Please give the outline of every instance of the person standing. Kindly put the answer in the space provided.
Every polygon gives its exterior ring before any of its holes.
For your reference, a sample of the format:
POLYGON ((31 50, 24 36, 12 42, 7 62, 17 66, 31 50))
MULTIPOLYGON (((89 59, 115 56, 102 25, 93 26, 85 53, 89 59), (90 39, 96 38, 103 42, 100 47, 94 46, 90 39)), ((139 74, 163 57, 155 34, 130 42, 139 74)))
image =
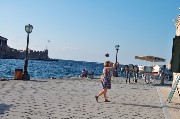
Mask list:
POLYGON ((161 67, 161 77, 160 75, 161 81, 161 85, 165 85, 164 84, 165 75, 166 65, 163 65, 162 69, 161 67))
POLYGON ((125 70, 123 65, 120 69, 121 74, 122 78, 124 76, 124 72, 125 70))
POLYGON ((129 84, 130 82, 130 73, 129 66, 127 65, 125 65, 125 69, 126 79, 126 84, 128 81, 129 78, 129 84))
POLYGON ((134 65, 133 70, 134 79, 133 82, 134 80, 137 84, 138 73, 139 71, 138 70, 138 66, 136 65, 134 65))
POLYGON ((87 71, 84 69, 83 69, 80 76, 83 77, 87 77, 87 71))
POLYGON ((111 89, 111 71, 110 73, 111 70, 116 68, 119 64, 120 63, 114 63, 112 67, 111 66, 111 62, 110 61, 106 61, 104 64, 103 75, 102 73, 101 81, 103 88, 103 90, 98 93, 95 97, 95 98, 98 103, 98 100, 99 96, 104 95, 105 101, 106 102, 110 102, 107 98, 107 90, 110 89, 111 89))

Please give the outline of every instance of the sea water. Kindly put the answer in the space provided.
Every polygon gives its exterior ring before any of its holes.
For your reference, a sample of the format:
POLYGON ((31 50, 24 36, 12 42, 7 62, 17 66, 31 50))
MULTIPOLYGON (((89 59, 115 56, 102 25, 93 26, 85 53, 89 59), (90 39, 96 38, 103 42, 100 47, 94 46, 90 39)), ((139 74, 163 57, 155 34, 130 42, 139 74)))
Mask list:
MULTIPOLYGON (((93 71, 95 76, 99 76, 102 74, 103 64, 104 63, 90 62, 80 61, 66 60, 50 61, 32 60, 28 60, 28 72, 32 80, 33 79, 45 79, 54 77, 54 78, 73 77, 79 77, 80 75, 82 70, 85 69, 88 71, 92 70, 93 71)), ((14 77, 15 69, 24 69, 24 60, 16 59, 0 59, 0 78, 8 78, 10 79, 14 77)))

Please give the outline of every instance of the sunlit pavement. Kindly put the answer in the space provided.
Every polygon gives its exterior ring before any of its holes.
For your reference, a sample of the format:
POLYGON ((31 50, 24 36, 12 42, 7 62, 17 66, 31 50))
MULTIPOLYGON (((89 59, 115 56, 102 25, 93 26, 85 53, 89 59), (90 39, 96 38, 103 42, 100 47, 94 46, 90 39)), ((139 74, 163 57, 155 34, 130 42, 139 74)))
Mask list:
POLYGON ((112 102, 104 102, 103 96, 99 97, 99 102, 96 102, 95 97, 97 93, 102 90, 100 79, 94 78, 95 79, 83 78, 54 79, 35 81, 5 81, 0 82, 0 99, 1 103, 0 116, 1 119, 58 119, 71 119, 69 118, 78 119, 116 119, 163 119, 169 115, 165 114, 164 108, 161 101, 157 90, 160 86, 158 81, 155 81, 154 84, 146 84, 144 80, 140 80, 136 83, 131 80, 131 82, 126 84, 125 82, 125 78, 117 77, 112 79, 112 89, 108 90, 108 99, 112 102))

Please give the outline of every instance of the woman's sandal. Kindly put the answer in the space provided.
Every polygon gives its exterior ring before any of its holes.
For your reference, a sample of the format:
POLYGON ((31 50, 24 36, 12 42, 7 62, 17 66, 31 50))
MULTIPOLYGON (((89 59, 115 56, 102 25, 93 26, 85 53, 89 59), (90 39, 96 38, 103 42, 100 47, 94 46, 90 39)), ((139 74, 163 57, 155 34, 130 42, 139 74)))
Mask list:
POLYGON ((95 96, 97 103, 98 101, 98 96, 95 96))
POLYGON ((111 102, 109 100, 105 100, 104 102, 111 102))

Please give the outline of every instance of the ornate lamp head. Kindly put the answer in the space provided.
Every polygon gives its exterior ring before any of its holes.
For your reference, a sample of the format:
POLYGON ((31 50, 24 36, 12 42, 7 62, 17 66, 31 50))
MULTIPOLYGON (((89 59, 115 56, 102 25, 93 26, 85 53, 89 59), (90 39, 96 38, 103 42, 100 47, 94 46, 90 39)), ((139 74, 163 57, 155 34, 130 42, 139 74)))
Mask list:
POLYGON ((116 50, 119 50, 119 47, 121 46, 117 45, 115 47, 116 50))
POLYGON ((27 33, 31 33, 33 28, 33 26, 29 24, 25 26, 25 30, 27 33))

